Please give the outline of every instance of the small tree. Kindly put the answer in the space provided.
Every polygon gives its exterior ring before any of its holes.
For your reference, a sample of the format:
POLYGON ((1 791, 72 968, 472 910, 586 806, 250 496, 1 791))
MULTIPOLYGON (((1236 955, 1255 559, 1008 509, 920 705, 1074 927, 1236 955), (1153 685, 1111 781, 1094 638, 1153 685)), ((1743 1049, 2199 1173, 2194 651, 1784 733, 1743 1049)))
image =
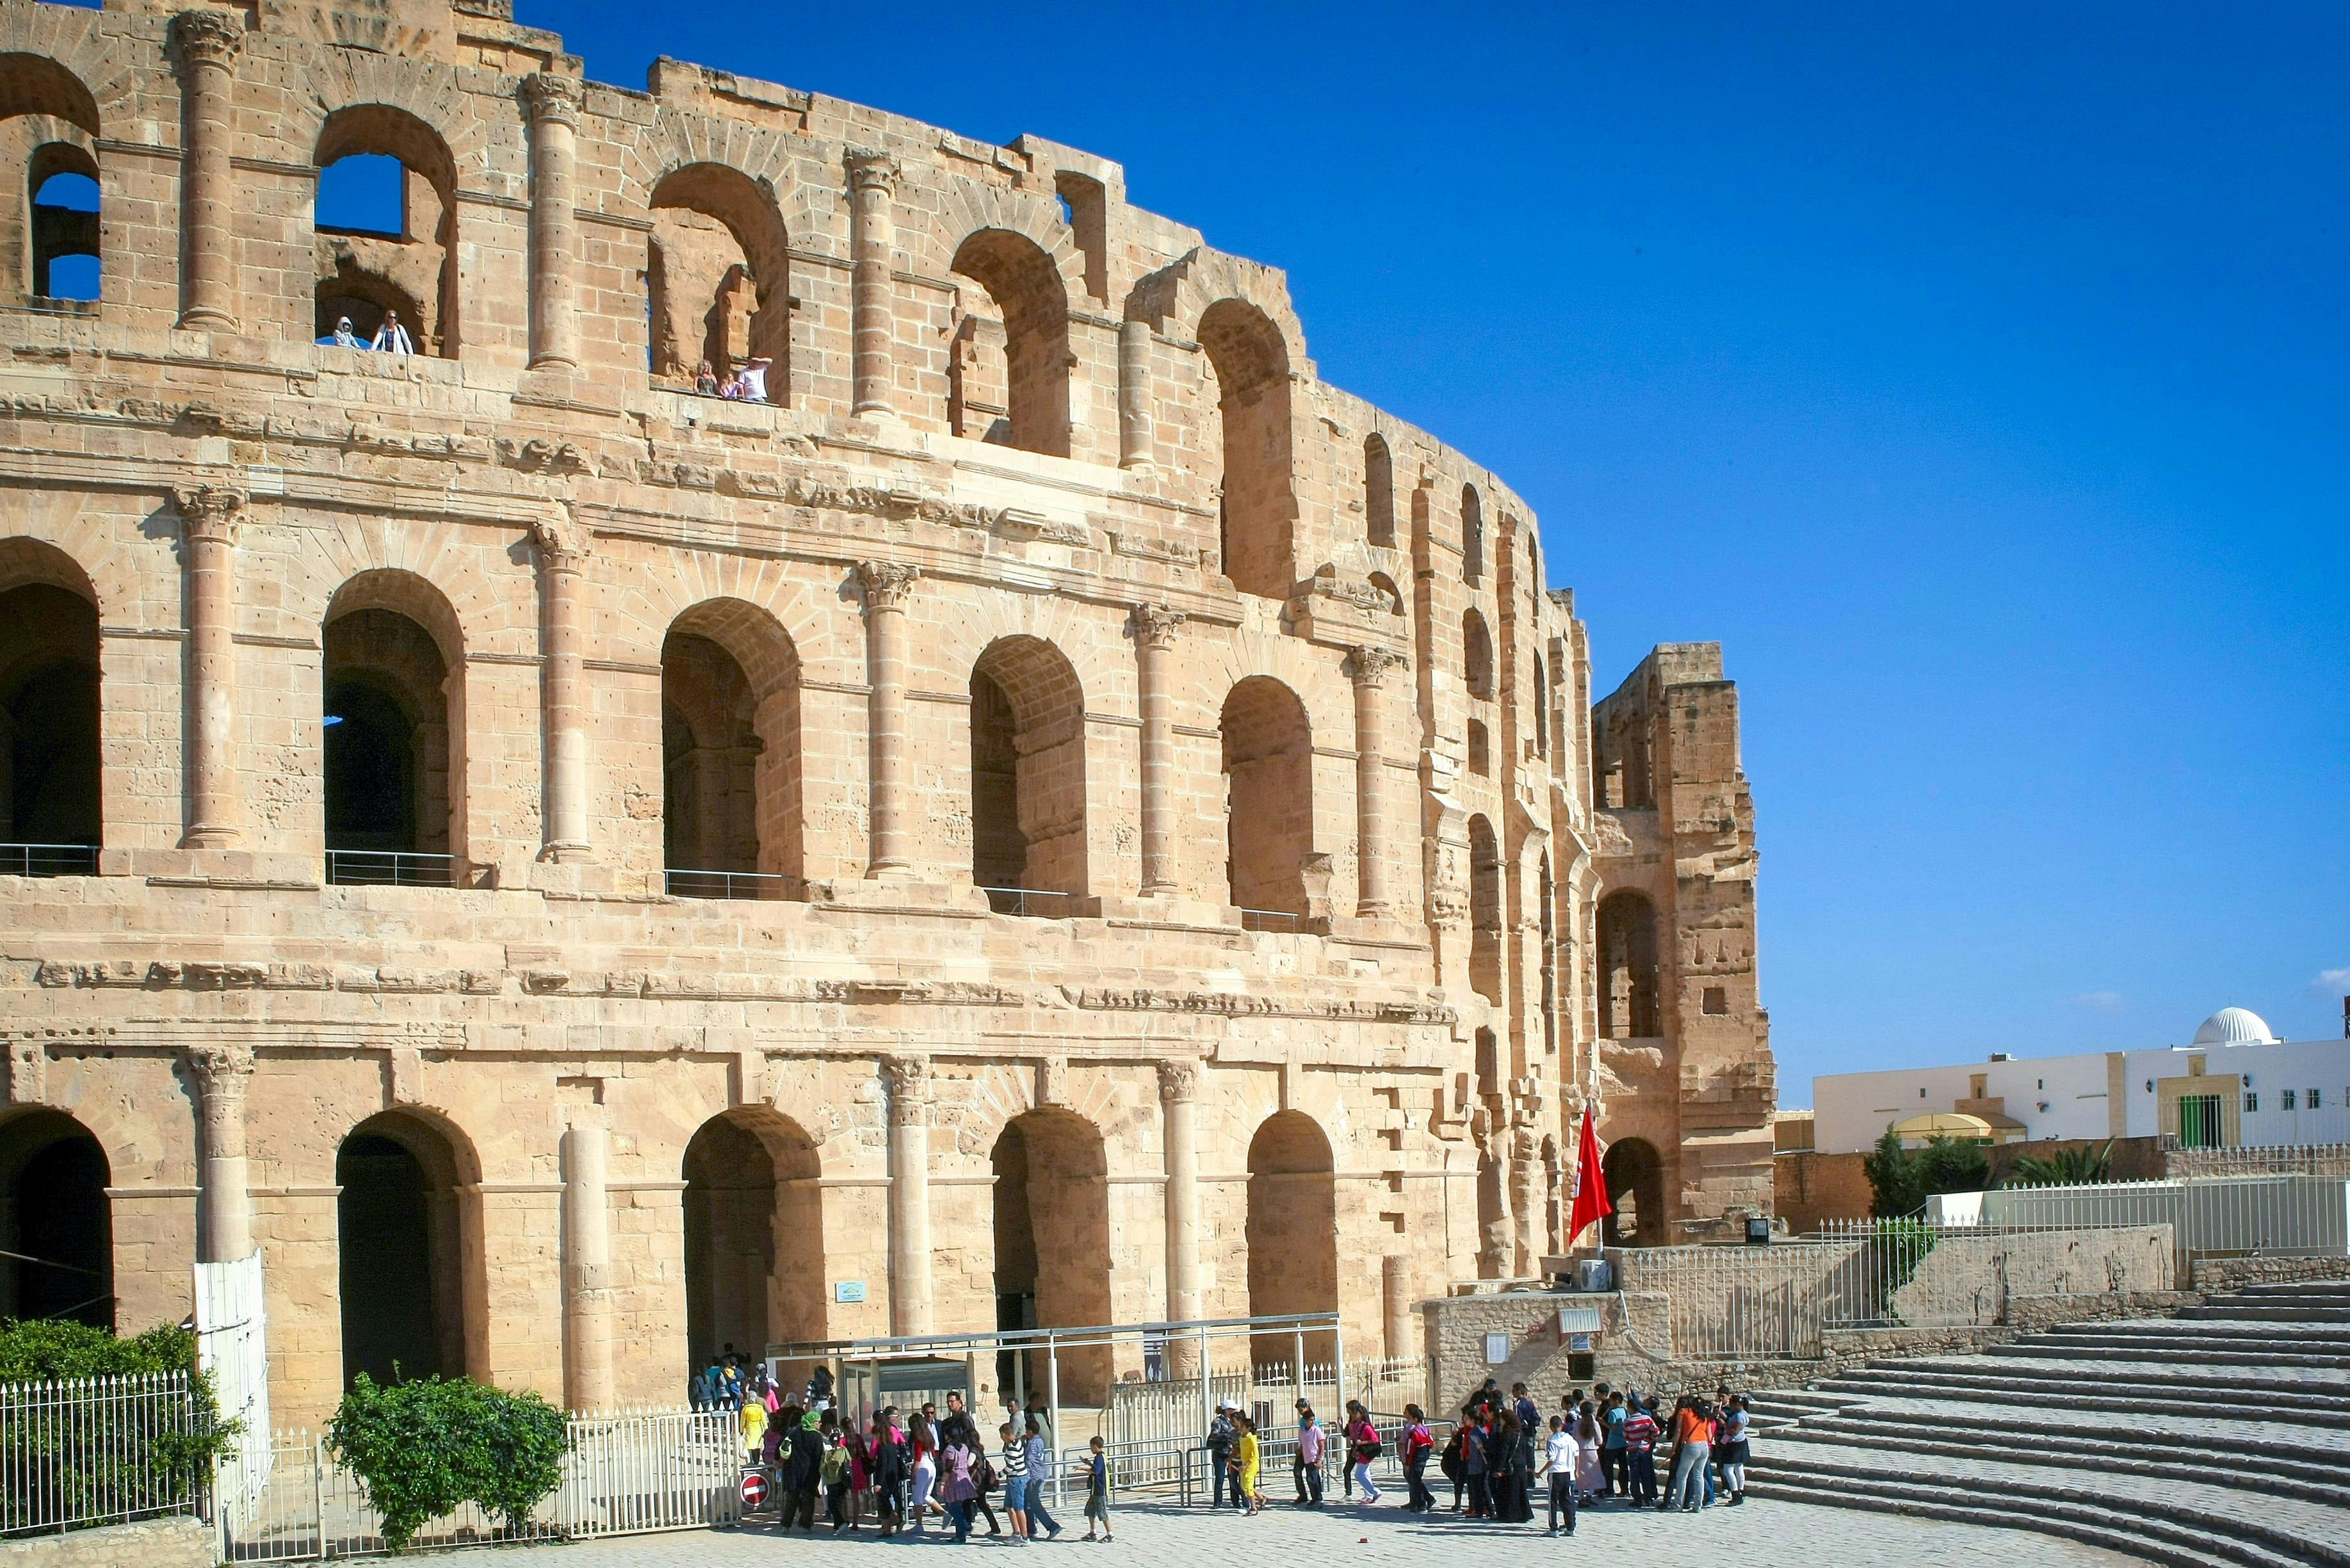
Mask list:
POLYGON ((2114 1143, 2110 1139, 2101 1146, 2061 1149, 2051 1159, 2034 1156, 2019 1157, 2009 1168, 2004 1186, 2074 1185, 2105 1183, 2113 1180, 2111 1155, 2114 1143))
POLYGON ((471 1501, 501 1519, 509 1536, 525 1528, 532 1508, 556 1490, 569 1441, 566 1416, 535 1393, 512 1394, 466 1378, 432 1378, 380 1386, 360 1373, 327 1428, 329 1450, 359 1476, 371 1503, 382 1516, 385 1542, 391 1552, 402 1551, 423 1523, 471 1501))
POLYGON ((1902 1218, 1920 1211, 1929 1197, 1943 1193, 1983 1190, 1991 1184, 1987 1158, 1978 1145, 1937 1136, 1918 1151, 1906 1148, 1897 1133, 1888 1127, 1863 1165, 1872 1189, 1872 1213, 1878 1218, 1902 1218))
POLYGON ((161 1324, 130 1339, 78 1322, 53 1320, 0 1320, 0 1383, 185 1374, 189 1396, 186 1407, 162 1417, 99 1397, 68 1420, 24 1420, 0 1427, 0 1469, 26 1491, 93 1523, 152 1509, 163 1498, 194 1495, 243 1428, 241 1422, 221 1422, 213 1388, 198 1363, 196 1335, 185 1328, 161 1324))

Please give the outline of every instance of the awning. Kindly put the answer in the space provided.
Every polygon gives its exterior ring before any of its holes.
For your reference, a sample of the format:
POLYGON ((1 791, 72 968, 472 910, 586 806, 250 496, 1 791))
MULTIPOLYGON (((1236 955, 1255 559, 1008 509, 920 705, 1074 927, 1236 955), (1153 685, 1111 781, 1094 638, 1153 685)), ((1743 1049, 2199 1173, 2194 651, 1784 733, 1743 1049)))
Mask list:
POLYGON ((1991 1116, 1954 1111, 1923 1113, 1898 1122, 1891 1130, 1906 1144, 1919 1144, 1937 1137, 1957 1141, 2001 1144, 2024 1141, 2029 1132, 2023 1124, 2004 1116, 1991 1116))
POLYGON ((1596 1334, 1602 1331, 1603 1324, 1603 1309, 1595 1305, 1573 1305, 1560 1308, 1558 1315, 1557 1332, 1563 1335, 1580 1334, 1596 1334))

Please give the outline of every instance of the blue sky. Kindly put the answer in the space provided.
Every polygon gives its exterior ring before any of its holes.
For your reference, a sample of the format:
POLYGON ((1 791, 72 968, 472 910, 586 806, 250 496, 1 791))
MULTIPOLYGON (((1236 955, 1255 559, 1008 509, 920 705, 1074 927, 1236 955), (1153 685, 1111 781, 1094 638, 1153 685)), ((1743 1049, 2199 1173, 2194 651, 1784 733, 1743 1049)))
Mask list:
POLYGON ((1540 512, 1554 585, 1576 589, 1604 692, 1657 640, 1719 639, 1742 691, 1762 838, 1761 952, 1785 1105, 1808 1105, 1812 1074, 1875 1065, 2178 1042, 2223 1002, 2254 1007, 2293 1038, 2334 1036, 2350 981, 2350 690, 2345 667, 2350 266, 2350 12, 2337 6, 1278 6, 772 7, 714 1, 679 11, 519 0, 523 20, 560 28, 596 78, 638 87, 660 52, 886 108, 998 142, 1032 131, 1123 161, 1132 201, 1198 226, 1217 245, 1287 268, 1321 373, 1491 463, 1540 512))

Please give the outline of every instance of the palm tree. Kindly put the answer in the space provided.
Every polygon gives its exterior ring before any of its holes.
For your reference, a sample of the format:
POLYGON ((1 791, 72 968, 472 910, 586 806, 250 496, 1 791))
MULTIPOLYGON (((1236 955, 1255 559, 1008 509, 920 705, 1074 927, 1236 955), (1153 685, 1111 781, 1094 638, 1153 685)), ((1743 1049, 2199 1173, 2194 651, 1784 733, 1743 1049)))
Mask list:
POLYGON ((2002 1185, 2014 1187, 2095 1184, 2112 1181, 2111 1160, 2113 1140, 2097 1147, 2084 1146, 2060 1150, 2053 1158, 2023 1157, 2012 1162, 2002 1185))

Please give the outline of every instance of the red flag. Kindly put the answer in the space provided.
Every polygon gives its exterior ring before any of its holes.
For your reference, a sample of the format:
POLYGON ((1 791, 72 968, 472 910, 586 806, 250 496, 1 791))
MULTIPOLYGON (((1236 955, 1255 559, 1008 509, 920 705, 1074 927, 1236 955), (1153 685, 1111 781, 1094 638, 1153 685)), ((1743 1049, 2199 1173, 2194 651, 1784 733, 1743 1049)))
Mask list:
POLYGON ((1587 1105, 1583 1117, 1566 1245, 1570 1251, 1587 1226, 1614 1213, 1607 1195, 1601 1171, 1601 1157, 1592 1110, 1587 1105))

